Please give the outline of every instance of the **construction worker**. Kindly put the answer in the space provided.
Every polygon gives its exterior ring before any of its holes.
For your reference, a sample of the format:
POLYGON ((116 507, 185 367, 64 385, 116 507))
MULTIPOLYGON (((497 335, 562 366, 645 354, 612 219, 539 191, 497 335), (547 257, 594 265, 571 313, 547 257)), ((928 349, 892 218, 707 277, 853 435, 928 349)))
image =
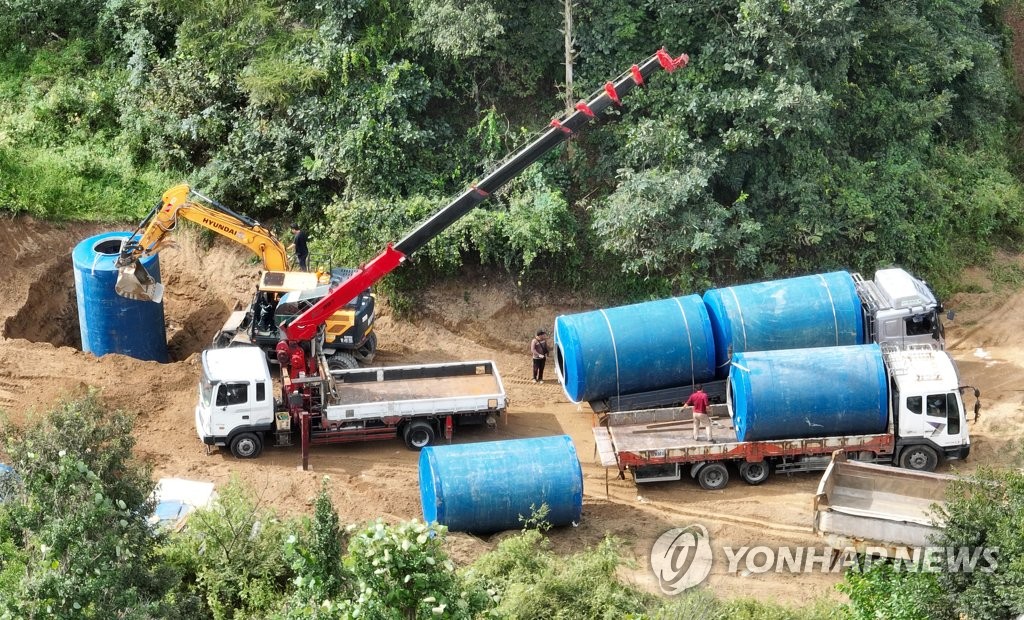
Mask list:
POLYGON ((530 347, 533 364, 533 383, 543 384, 543 373, 548 352, 548 347, 546 341, 546 331, 542 329, 537 331, 535 336, 531 341, 530 347))
POLYGON ((714 444, 711 419, 707 412, 709 401, 707 394, 702 390, 702 384, 697 384, 694 391, 686 401, 685 406, 693 406, 693 436, 695 441, 699 439, 699 430, 700 426, 705 426, 707 430, 707 441, 714 444))
POLYGON ((298 265, 300 271, 308 271, 308 234, 300 228, 298 223, 291 223, 290 230, 293 236, 293 242, 288 249, 293 249, 295 253, 298 265))

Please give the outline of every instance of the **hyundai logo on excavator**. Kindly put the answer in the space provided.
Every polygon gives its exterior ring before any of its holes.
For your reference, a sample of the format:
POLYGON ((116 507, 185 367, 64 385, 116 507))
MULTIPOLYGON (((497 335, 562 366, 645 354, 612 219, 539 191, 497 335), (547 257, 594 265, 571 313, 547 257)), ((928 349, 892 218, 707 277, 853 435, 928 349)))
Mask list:
POLYGON ((209 218, 204 217, 202 221, 203 225, 221 230, 235 237, 239 237, 239 234, 237 230, 209 218))

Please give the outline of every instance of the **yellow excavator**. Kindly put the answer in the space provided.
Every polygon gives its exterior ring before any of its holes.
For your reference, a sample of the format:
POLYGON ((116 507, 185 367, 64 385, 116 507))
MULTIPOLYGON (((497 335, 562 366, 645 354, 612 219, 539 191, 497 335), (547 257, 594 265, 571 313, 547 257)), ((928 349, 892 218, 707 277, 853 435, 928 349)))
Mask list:
MULTIPOLYGON (((181 219, 189 220, 248 248, 262 261, 262 267, 254 298, 248 310, 233 312, 214 339, 213 346, 217 348, 241 344, 254 344, 261 347, 271 360, 275 359, 274 348, 281 339, 278 325, 292 318, 286 307, 278 307, 279 300, 286 292, 300 292, 304 300, 313 303, 351 275, 355 270, 340 268, 329 271, 306 272, 290 270, 286 248, 271 231, 247 216, 240 214, 201 194, 185 183, 168 189, 132 235, 123 243, 117 263, 118 273, 115 289, 119 295, 136 300, 161 302, 164 288, 142 266, 141 259, 157 253, 172 242, 169 236, 181 219)), ((325 323, 323 346, 336 367, 355 368, 359 362, 370 363, 376 351, 377 339, 373 329, 375 299, 367 288, 353 301, 332 314, 325 323)))

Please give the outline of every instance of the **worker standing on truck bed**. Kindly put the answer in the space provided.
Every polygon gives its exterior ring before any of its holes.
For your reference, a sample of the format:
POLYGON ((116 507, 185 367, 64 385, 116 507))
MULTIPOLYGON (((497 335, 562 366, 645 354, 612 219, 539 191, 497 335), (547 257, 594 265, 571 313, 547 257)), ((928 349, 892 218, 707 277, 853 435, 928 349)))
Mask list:
POLYGON ((293 242, 290 247, 294 249, 300 271, 307 271, 308 267, 307 263, 308 257, 308 237, 306 232, 301 230, 298 223, 292 223, 290 229, 293 236, 293 242))
POLYGON ((545 365, 548 348, 546 341, 546 331, 542 329, 537 331, 535 336, 531 342, 531 352, 533 360, 533 381, 536 383, 543 383, 543 373, 545 365))
POLYGON ((713 444, 711 419, 707 412, 709 401, 707 394, 703 390, 701 384, 697 384, 694 391, 686 401, 685 406, 693 406, 693 434, 694 440, 699 440, 699 429, 702 425, 706 427, 707 431, 707 440, 713 444))

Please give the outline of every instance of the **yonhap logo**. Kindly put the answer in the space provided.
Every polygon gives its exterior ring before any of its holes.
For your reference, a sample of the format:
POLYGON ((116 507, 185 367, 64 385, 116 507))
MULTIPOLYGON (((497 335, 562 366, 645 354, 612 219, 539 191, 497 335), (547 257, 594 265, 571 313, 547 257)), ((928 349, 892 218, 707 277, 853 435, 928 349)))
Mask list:
POLYGON ((708 531, 704 526, 695 524, 685 527, 671 529, 660 536, 653 545, 650 558, 652 570, 658 578, 660 588, 666 595, 676 595, 704 581, 710 573, 713 561, 713 556, 708 531))

